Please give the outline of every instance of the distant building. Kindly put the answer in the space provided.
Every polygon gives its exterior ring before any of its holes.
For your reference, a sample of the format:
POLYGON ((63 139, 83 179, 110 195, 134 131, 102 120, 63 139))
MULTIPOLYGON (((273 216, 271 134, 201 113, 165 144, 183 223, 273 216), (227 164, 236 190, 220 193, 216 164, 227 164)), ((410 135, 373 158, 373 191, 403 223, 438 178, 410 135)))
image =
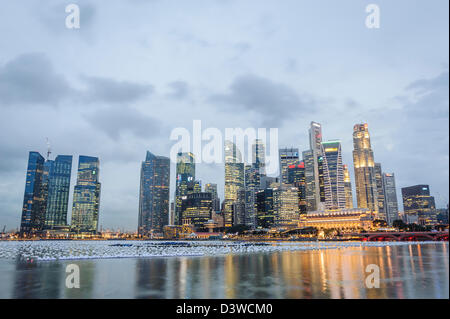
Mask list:
POLYGON ((424 185, 420 184, 422 185, 418 185, 407 187, 402 188, 402 196, 403 200, 404 212, 408 219, 413 219, 415 215, 418 223, 422 225, 433 225, 437 223, 435 203, 434 197, 430 195, 429 185, 424 185))
POLYGON ((29 156, 28 163, 25 188, 21 220, 20 231, 21 235, 30 235, 39 232, 43 229, 45 216, 45 210, 42 183, 45 159, 37 152, 29 152, 29 156))
POLYGON ((280 179, 277 177, 266 176, 262 175, 261 177, 260 175, 260 189, 272 188, 279 187, 280 185, 280 179))
MULTIPOLYGON (((324 189, 322 184, 322 190, 320 189, 321 185, 319 167, 319 159, 323 157, 322 150, 322 128, 321 124, 315 122, 311 122, 309 130, 309 143, 311 152, 312 160, 312 166, 313 179, 309 184, 307 180, 307 187, 311 187, 310 193, 314 196, 315 204, 310 206, 315 210, 323 208, 324 200, 324 193, 324 189)), ((309 163, 304 162, 306 166, 308 170, 309 163)), ((322 181, 323 184, 323 178, 322 181)))
POLYGON ((256 196, 257 206, 257 226, 260 228, 271 228, 276 227, 289 228, 293 228, 298 226, 300 214, 298 202, 298 189, 295 187, 280 187, 276 188, 270 188, 257 192, 256 196))
POLYGON ((346 205, 345 189, 341 145, 340 141, 329 141, 325 142, 322 142, 323 166, 324 189, 325 193, 325 205, 326 209, 344 209, 346 205))
POLYGON ((244 224, 252 228, 256 228, 256 192, 260 190, 261 179, 260 168, 254 165, 245 165, 245 217, 244 224))
POLYGON ((386 221, 391 227, 394 221, 399 219, 398 208, 398 203, 396 191, 395 177, 394 173, 383 173, 383 179, 384 201, 384 209, 386 213, 386 221))
POLYGON ((212 218, 212 194, 209 192, 200 192, 198 193, 192 193, 185 196, 182 201, 182 220, 183 224, 193 225, 195 229, 204 228, 206 223, 212 218))
POLYGON ((373 152, 371 148, 370 137, 367 123, 359 124, 354 125, 353 134, 353 144, 354 148, 353 153, 353 159, 355 176, 356 190, 357 204, 359 208, 366 208, 377 213, 378 213, 378 201, 377 197, 378 193, 377 188, 375 172, 375 168, 373 152))
POLYGON ((375 163, 374 169, 375 171, 375 176, 377 192, 377 197, 378 215, 378 219, 381 219, 387 221, 388 219, 386 212, 385 205, 385 195, 383 185, 383 175, 381 165, 380 163, 375 163))
POLYGON ((99 181, 99 160, 97 157, 83 156, 79 156, 77 180, 74 190, 71 229, 77 233, 96 233, 98 229, 99 210, 100 202, 101 183, 99 181))
POLYGON ((325 211, 309 212, 306 214, 300 216, 300 227, 304 228, 307 227, 314 227, 320 230, 323 229, 333 229, 345 232, 350 232, 364 230, 370 230, 372 226, 375 215, 368 209, 355 208, 353 209, 329 210, 325 211))
POLYGON ((291 165, 298 165, 299 163, 299 153, 298 148, 281 148, 283 149, 279 149, 279 156, 280 178, 280 185, 283 186, 287 186, 288 184, 288 167, 291 165))
POLYGON ((266 175, 265 164, 265 143, 260 139, 256 139, 252 146, 252 164, 256 169, 257 170, 259 175, 266 175))
POLYGON ((344 183, 345 195, 346 203, 345 208, 349 209, 353 208, 353 201, 352 188, 350 176, 349 172, 348 167, 347 165, 343 165, 344 179, 344 183))
POLYGON ((233 143, 229 141, 225 141, 225 182, 224 197, 225 195, 224 204, 224 219, 225 227, 230 227, 239 223, 233 218, 238 214, 235 210, 245 208, 245 181, 244 164, 241 153, 237 146, 233 143), (244 195, 242 197, 243 191, 244 195))
POLYGON ((205 192, 208 192, 212 194, 212 207, 213 211, 220 211, 220 198, 218 197, 217 184, 208 183, 206 184, 205 185, 205 192))
POLYGON ((288 183, 293 187, 297 188, 298 195, 298 199, 299 213, 302 214, 307 212, 306 191, 305 167, 304 162, 297 165, 293 165, 289 166, 288 171, 288 183))
POLYGON ((307 211, 314 211, 318 208, 316 207, 315 184, 315 178, 314 173, 315 171, 313 155, 313 150, 307 150, 302 153, 303 160, 305 167, 305 173, 306 195, 305 194, 306 199, 307 211))
POLYGON ((275 225, 275 214, 274 207, 273 188, 267 188, 256 193, 257 221, 257 228, 270 228, 275 225))
POLYGON ((150 152, 147 152, 146 158, 141 167, 140 188, 139 207, 138 234, 142 236, 147 236, 153 233, 163 233, 163 227, 169 224, 169 201, 170 171, 170 160, 168 157, 156 156, 150 152))
POLYGON ((193 154, 188 152, 184 153, 181 152, 177 154, 176 175, 175 200, 174 225, 181 225, 182 198, 194 192, 194 188, 199 188, 195 184, 195 159, 193 154))

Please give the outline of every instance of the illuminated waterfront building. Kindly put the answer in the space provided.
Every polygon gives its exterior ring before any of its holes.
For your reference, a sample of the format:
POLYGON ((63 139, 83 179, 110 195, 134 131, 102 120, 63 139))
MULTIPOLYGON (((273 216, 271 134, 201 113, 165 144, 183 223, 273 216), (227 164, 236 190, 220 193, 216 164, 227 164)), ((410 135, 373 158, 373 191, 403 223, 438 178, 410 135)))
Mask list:
POLYGON ((170 171, 170 158, 162 156, 156 156, 147 150, 146 159, 142 163, 141 168, 139 206, 138 233, 141 236, 147 236, 156 233, 163 233, 163 227, 169 224, 169 201, 170 171))
POLYGON ((298 199, 299 213, 302 214, 307 212, 306 191, 305 167, 304 162, 297 165, 293 165, 289 166, 288 171, 288 181, 290 185, 297 188, 298 195, 298 199))
POLYGON ((326 142, 322 142, 323 166, 323 175, 325 198, 325 205, 326 209, 344 209, 346 206, 344 178, 341 145, 340 141, 330 141, 326 142))
POLYGON ((294 228, 298 227, 299 220, 300 216, 299 206, 299 202, 298 187, 282 187, 273 190, 275 223, 275 227, 290 228, 294 228))
POLYGON ((206 223, 212 218, 212 193, 208 192, 195 192, 187 195, 183 197, 182 202, 182 223, 185 224, 193 225, 195 229, 204 228, 206 223))
POLYGON ((283 187, 288 185, 288 167, 291 165, 298 165, 299 163, 299 152, 297 148, 282 148, 284 149, 279 149, 279 156, 280 178, 280 183, 283 187))
POLYGON ((367 208, 372 211, 378 213, 377 187, 376 183, 373 152, 371 148, 370 137, 367 123, 363 124, 355 124, 353 130, 353 143, 354 147, 353 154, 353 158, 355 177, 356 190, 357 204, 359 208, 367 208))
POLYGON ((300 216, 300 228, 309 227, 314 227, 320 230, 323 229, 334 229, 346 232, 350 232, 364 230, 370 230, 372 226, 374 218, 374 214, 368 209, 355 208, 351 209, 329 210, 325 211, 309 212, 306 214, 300 216))
POLYGON ((419 224, 424 225, 433 225, 437 223, 435 203, 434 197, 430 195, 430 190, 428 185, 414 185, 416 186, 405 187, 401 189, 402 193, 404 212, 408 220, 414 219, 415 216, 419 224))
POLYGON ((345 195, 346 203, 345 208, 349 209, 353 208, 353 199, 351 181, 349 171, 347 165, 343 165, 344 179, 344 183, 345 195))
POLYGON ((224 219, 225 227, 230 227, 238 221, 233 220, 233 216, 237 215, 236 208, 242 209, 240 208, 245 207, 245 193, 243 197, 241 192, 245 192, 244 185, 245 181, 244 165, 240 151, 235 144, 229 141, 225 141, 225 169, 224 210, 224 219))
POLYGON ((21 235, 27 234, 28 235, 41 231, 44 225, 45 211, 42 183, 45 159, 37 152, 29 152, 28 166, 27 169, 25 189, 22 211, 20 230, 21 235))
POLYGON ((386 220, 389 225, 392 225, 395 220, 399 219, 398 212, 398 203, 396 191, 395 178, 394 173, 383 173, 383 180, 384 200, 384 204, 386 215, 386 220))
POLYGON ((59 155, 53 160, 47 160, 45 165, 47 173, 46 200, 45 227, 47 229, 52 229, 56 227, 62 227, 67 226, 67 216, 70 187, 72 164, 72 155, 59 155))
POLYGON ((182 198, 195 191, 199 192, 198 188, 199 184, 195 182, 195 159, 193 154, 189 152, 183 153, 181 152, 177 154, 176 172, 175 199, 174 224, 179 226, 181 223, 181 212, 182 198))
POLYGON ((273 188, 266 188, 268 189, 261 190, 256 193, 256 203, 257 211, 256 209, 257 217, 256 215, 257 225, 258 228, 271 228, 275 223, 274 201, 273 198, 273 188))
POLYGON ((385 197, 383 185, 383 175, 381 165, 380 163, 375 163, 374 169, 375 171, 375 176, 377 191, 377 196, 378 214, 378 218, 387 221, 387 219, 385 207, 385 197))
POLYGON ((101 183, 99 181, 99 160, 97 157, 79 156, 77 180, 74 191, 72 213, 72 218, 71 227, 72 231, 79 233, 96 233, 98 228, 101 183))

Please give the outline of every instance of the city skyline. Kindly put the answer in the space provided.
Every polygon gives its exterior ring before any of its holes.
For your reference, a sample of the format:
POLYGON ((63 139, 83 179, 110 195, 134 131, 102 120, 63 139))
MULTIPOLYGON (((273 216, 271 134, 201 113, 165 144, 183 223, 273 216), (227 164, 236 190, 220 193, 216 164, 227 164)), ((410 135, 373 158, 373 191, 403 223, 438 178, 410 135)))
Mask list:
MULTIPOLYGON (((349 166, 353 191, 355 187, 352 160, 352 127, 355 123, 368 122, 375 159, 386 172, 394 172, 398 200, 401 211, 401 187, 419 184, 429 184, 439 209, 448 203, 448 2, 380 1, 383 21, 379 30, 367 29, 364 24, 365 4, 325 2, 321 4, 290 1, 280 4, 255 2, 199 3, 179 3, 177 13, 169 3, 133 1, 132 5, 113 1, 106 6, 79 1, 82 19, 80 31, 64 29, 64 5, 52 0, 46 12, 38 2, 31 1, 25 8, 14 2, 5 3, 0 16, 0 27, 9 30, 10 25, 17 26, 0 39, 0 126, 4 132, 0 141, 0 225, 12 229, 19 225, 28 152, 33 149, 46 154, 45 137, 49 138, 55 154, 90 154, 99 158, 102 164, 102 192, 99 224, 106 228, 137 229, 139 166, 147 150, 167 157, 171 144, 170 131, 177 126, 192 130, 192 119, 200 119, 206 127, 279 127, 279 147, 293 147, 303 151, 309 148, 308 129, 311 120, 323 125, 323 141, 341 138, 343 163, 349 166), (18 25, 13 18, 20 15, 28 23, 18 25), (134 19, 121 19, 125 13, 134 19)), ((219 196, 223 199, 223 167, 199 163, 196 178, 204 183, 217 183, 219 196)), ((170 178, 170 196, 173 196, 174 178, 170 178)), ((71 185, 75 185, 76 173, 72 170, 71 185)), ((72 189, 68 206, 72 207, 72 189)))

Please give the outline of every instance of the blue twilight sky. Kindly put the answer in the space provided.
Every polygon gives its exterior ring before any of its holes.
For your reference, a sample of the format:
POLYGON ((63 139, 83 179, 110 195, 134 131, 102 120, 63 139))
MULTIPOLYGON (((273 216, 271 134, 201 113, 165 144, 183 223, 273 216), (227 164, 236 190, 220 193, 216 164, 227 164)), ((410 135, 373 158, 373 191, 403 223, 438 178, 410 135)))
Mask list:
MULTIPOLYGON (((395 172, 399 203, 401 187, 428 183, 439 208, 448 204, 449 165, 448 24, 448 0, 420 1, 382 1, 216 0, 44 1, 2 1, 0 8, 0 226, 11 229, 19 226, 28 153, 31 149, 46 153, 46 136, 50 139, 54 156, 58 154, 74 154, 72 191, 79 155, 99 156, 101 163, 100 179, 102 183, 100 222, 104 227, 135 229, 137 224, 140 163, 148 150, 167 157, 174 142, 169 140, 170 131, 177 126, 192 130, 192 120, 200 119, 204 128, 275 127, 279 128, 279 147, 293 146, 303 150, 308 148, 307 129, 312 120, 322 123, 324 139, 342 139, 344 163, 349 164, 352 177, 352 128, 355 123, 368 122, 376 162, 381 162, 384 172, 395 172), (77 3, 81 11, 81 29, 66 29, 65 5, 77 3), (367 29, 365 7, 371 3, 380 5, 380 29, 367 29)), ((197 177, 204 183, 217 182, 223 199, 223 165, 199 165, 197 177)), ((172 186, 175 178, 172 170, 172 186)))

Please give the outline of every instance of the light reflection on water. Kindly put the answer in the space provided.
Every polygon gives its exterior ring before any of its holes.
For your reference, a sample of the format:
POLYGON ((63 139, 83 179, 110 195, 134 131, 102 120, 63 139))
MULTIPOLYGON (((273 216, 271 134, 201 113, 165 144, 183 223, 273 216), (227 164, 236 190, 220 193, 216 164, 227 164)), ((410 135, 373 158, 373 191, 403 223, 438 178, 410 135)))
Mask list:
POLYGON ((237 298, 241 299, 246 298, 449 298, 449 286, 448 243, 427 243, 417 245, 373 247, 353 247, 337 249, 309 251, 287 251, 272 253, 230 254, 223 256, 199 257, 167 257, 132 259, 112 259, 25 263, 0 259, 0 298, 237 298), (66 274, 65 267, 72 262, 80 266, 81 289, 69 289, 65 287, 66 274), (380 268, 380 289, 369 289, 365 287, 365 267, 370 264, 377 264, 380 268))

